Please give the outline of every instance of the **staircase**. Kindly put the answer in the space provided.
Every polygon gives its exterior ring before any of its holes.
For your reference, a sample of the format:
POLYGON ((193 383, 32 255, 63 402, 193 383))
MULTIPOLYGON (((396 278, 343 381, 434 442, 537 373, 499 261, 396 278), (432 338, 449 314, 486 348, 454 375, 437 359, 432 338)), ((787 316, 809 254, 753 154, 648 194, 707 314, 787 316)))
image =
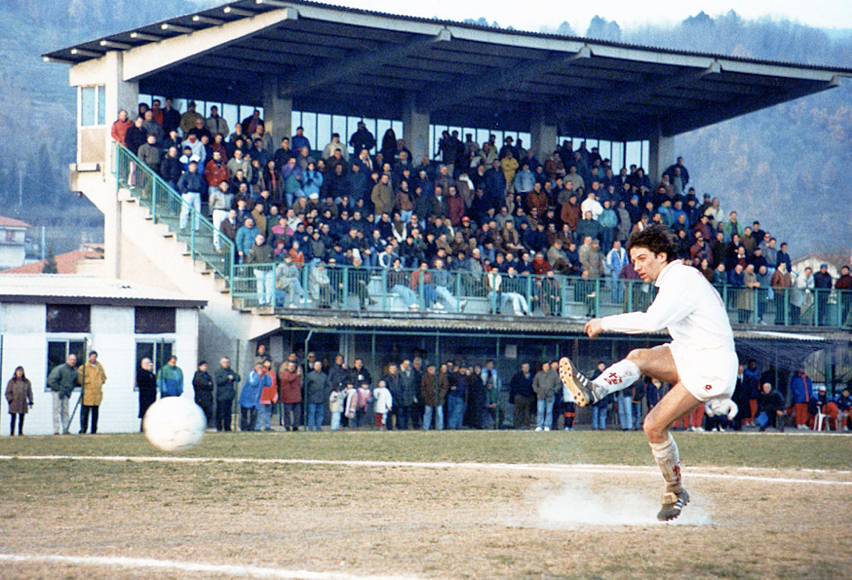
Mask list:
POLYGON ((124 147, 116 144, 112 171, 74 171, 72 165, 71 188, 82 192, 104 213, 106 254, 104 275, 148 285, 173 290, 208 301, 208 306, 199 315, 199 358, 214 362, 223 356, 247 360, 252 352, 248 344, 250 340, 278 329, 280 324, 270 309, 235 309, 231 294, 233 269, 231 240, 219 235, 219 252, 214 245, 215 230, 210 221, 190 208, 188 227, 196 218, 199 224, 197 231, 190 227, 180 230, 180 210, 184 203, 179 194, 124 147))

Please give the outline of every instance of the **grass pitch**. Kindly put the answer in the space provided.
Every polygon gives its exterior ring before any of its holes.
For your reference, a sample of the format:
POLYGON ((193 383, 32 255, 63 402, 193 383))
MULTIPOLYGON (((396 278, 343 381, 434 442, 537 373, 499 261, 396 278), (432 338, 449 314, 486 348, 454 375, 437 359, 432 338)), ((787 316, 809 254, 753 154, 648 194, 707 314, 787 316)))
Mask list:
MULTIPOLYGON (((684 480, 693 498, 678 526, 653 522, 662 485, 641 433, 425 432, 264 433, 208 434, 197 448, 175 457, 197 457, 205 462, 102 461, 100 456, 173 457, 154 450, 141 435, 102 435, 91 437, 0 438, 0 455, 67 455, 92 459, 0 459, 0 555, 123 557, 270 569, 270 577, 303 577, 287 571, 304 570, 356 577, 401 575, 418 578, 559 579, 630 578, 849 578, 852 568, 852 437, 676 433, 686 471, 684 480), (358 460, 388 463, 357 465, 206 461, 207 458, 358 460), (397 465, 392 462, 476 462, 486 464, 524 464, 511 469, 466 465, 397 465), (599 465, 601 469, 559 468, 570 464, 599 465)), ((155 570, 90 563, 0 561, 0 578, 9 579, 256 578, 250 570, 155 570)))

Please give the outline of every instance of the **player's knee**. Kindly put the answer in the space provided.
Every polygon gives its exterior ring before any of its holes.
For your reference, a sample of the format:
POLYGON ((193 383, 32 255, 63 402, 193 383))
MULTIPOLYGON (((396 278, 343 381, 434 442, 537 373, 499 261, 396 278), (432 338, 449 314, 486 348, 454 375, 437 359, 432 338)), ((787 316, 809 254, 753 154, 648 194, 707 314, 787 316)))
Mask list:
POLYGON ((646 364, 648 360, 649 349, 636 349, 629 352, 627 356, 627 360, 629 360, 635 364, 640 370, 640 371, 646 368, 646 364))
POLYGON ((656 418, 649 415, 643 423, 643 431, 650 442, 657 442, 662 439, 665 430, 665 426, 659 423, 656 418))

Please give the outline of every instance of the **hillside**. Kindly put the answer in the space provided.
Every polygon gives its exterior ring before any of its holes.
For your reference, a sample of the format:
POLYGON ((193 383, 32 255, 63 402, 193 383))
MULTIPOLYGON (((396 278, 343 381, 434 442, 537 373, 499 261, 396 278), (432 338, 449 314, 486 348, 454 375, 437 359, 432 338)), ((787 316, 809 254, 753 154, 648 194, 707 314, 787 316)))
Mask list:
MULTIPOLYGON (((849 253, 852 236, 852 212, 847 211, 850 191, 846 168, 852 167, 852 80, 846 80, 838 89, 677 137, 677 152, 684 155, 698 191, 720 196, 725 210, 737 209, 744 220, 760 219, 764 227, 789 242, 794 256, 812 251, 849 253)), ((48 205, 58 211, 78 201, 68 193, 66 165, 73 161, 75 148, 76 96, 67 83, 67 67, 41 62, 40 53, 197 9, 198 3, 185 0, 54 0, 50 3, 7 0, 0 4, 0 18, 16 25, 0 32, 0 131, 15 138, 0 140, 0 205, 5 213, 39 224, 39 216, 27 208, 48 205), (21 176, 26 204, 16 208, 21 176), (37 78, 35 91, 30 85, 37 78)), ((674 27, 648 27, 624 31, 615 22, 596 17, 586 35, 628 42, 787 61, 852 66, 852 38, 784 21, 742 19, 733 12, 714 19, 701 12, 674 27)))

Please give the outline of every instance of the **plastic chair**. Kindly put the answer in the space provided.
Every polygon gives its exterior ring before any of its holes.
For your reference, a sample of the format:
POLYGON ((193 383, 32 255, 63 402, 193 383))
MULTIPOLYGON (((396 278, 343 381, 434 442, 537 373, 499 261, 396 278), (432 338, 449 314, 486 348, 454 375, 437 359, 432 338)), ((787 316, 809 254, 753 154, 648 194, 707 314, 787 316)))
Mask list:
POLYGON ((830 417, 818 410, 814 422, 815 427, 814 430, 817 431, 823 431, 823 425, 825 425, 825 430, 830 432, 830 417))

